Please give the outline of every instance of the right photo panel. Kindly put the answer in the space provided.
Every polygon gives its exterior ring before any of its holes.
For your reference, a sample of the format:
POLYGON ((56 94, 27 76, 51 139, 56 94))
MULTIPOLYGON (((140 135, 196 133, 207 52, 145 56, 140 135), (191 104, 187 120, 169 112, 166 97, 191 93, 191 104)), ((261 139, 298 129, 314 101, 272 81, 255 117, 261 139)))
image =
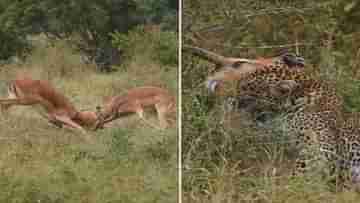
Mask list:
POLYGON ((360 202, 360 67, 360 2, 353 0, 294 1, 262 0, 230 0, 216 1, 182 0, 182 173, 182 202, 315 202, 360 202))

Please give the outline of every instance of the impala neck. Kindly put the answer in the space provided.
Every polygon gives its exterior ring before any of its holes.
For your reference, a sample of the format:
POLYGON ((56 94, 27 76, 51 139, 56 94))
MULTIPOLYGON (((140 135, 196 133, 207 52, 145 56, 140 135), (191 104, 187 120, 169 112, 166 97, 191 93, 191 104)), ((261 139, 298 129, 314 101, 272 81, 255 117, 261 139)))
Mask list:
POLYGON ((94 126, 97 120, 97 116, 95 112, 89 111, 79 111, 73 119, 75 121, 82 126, 86 126, 89 127, 94 126))

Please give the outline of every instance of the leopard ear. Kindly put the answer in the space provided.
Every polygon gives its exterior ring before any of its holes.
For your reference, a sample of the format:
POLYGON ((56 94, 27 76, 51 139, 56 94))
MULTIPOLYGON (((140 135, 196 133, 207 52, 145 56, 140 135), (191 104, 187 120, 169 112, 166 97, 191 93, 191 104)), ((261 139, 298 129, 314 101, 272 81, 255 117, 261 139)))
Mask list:
POLYGON ((277 57, 286 55, 290 53, 291 53, 288 48, 283 48, 285 49, 281 49, 272 57, 277 57))
POLYGON ((287 53, 282 56, 282 59, 284 63, 291 67, 304 67, 305 65, 305 60, 304 58, 293 53, 287 53))

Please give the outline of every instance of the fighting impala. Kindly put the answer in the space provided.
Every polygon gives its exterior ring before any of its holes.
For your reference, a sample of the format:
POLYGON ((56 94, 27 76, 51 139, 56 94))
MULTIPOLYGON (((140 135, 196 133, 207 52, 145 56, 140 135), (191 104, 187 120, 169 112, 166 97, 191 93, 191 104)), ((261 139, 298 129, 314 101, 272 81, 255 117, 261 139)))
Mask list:
POLYGON ((175 99, 168 90, 159 87, 150 86, 140 87, 133 88, 129 90, 125 94, 117 96, 111 97, 106 98, 102 109, 99 105, 97 108, 97 112, 98 122, 96 123, 95 130, 98 128, 103 127, 104 124, 112 121, 120 117, 124 114, 132 113, 136 113, 143 121, 153 127, 158 128, 158 127, 153 125, 145 119, 144 114, 144 108, 149 107, 153 107, 156 109, 158 117, 160 124, 160 129, 168 128, 168 120, 172 113, 172 116, 176 115, 176 105, 175 99))
POLYGON ((82 126, 93 126, 96 122, 97 118, 95 112, 87 111, 78 111, 70 101, 62 94, 55 89, 48 81, 42 80, 35 80, 27 76, 22 75, 15 78, 17 79, 10 81, 8 88, 8 97, 6 98, 0 99, 0 106, 3 112, 13 105, 27 105, 31 106, 38 105, 44 109, 46 118, 50 123, 54 124, 59 127, 63 126, 72 128, 77 129, 86 134, 86 132, 82 126))

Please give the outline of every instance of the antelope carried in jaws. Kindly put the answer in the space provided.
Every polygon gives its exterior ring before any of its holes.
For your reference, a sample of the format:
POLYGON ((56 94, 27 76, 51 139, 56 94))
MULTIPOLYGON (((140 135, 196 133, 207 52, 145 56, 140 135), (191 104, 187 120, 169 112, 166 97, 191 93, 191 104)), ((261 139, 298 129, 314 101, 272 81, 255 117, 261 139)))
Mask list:
POLYGON ((62 94, 57 91, 49 82, 42 80, 33 80, 32 78, 25 76, 21 76, 10 82, 8 86, 8 98, 0 99, 0 106, 2 111, 7 110, 10 106, 17 105, 38 105, 45 110, 47 120, 51 123, 59 127, 63 126, 72 128, 80 130, 82 133, 86 134, 86 132, 83 128, 83 126, 92 126, 96 123, 97 119, 95 112, 87 111, 78 111, 68 99, 62 94))
POLYGON ((158 87, 148 86, 146 87, 141 87, 133 88, 129 90, 125 94, 117 96, 111 97, 105 99, 103 109, 99 106, 96 108, 98 109, 97 113, 98 121, 96 125, 95 129, 102 127, 106 123, 110 122, 120 117, 124 114, 132 113, 136 113, 143 121, 153 127, 158 128, 147 121, 144 117, 144 108, 149 107, 153 107, 156 109, 159 121, 160 121, 160 129, 168 128, 168 121, 170 114, 177 116, 176 115, 176 102, 174 97, 170 94, 168 90, 158 87))
MULTIPOLYGON (((286 52, 273 57, 265 58, 260 57, 260 58, 253 59, 226 57, 210 51, 206 50, 202 48, 188 45, 183 45, 183 50, 187 51, 204 59, 216 65, 216 72, 212 75, 208 77, 205 84, 208 89, 213 92, 217 92, 221 94, 221 91, 217 91, 218 89, 222 89, 222 84, 226 81, 235 81, 245 74, 250 73, 262 68, 266 68, 266 66, 278 63, 283 63, 290 67, 304 67, 305 63, 303 58, 292 53, 286 52)), ((288 83, 292 83, 291 81, 288 83)))

